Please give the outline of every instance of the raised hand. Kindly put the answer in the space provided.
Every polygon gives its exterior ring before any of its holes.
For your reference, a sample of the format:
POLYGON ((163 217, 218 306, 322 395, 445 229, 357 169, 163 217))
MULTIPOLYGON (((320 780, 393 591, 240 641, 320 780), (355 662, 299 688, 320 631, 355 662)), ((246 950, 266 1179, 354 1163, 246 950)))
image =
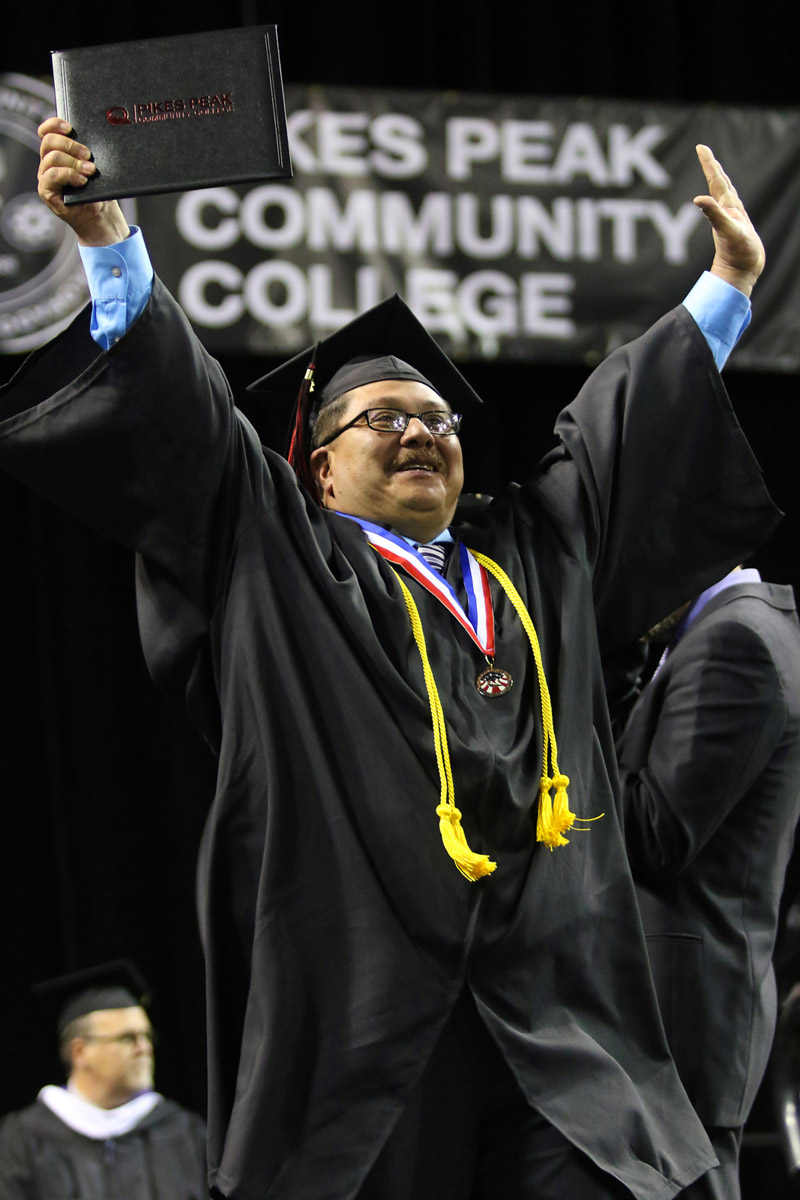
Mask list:
POLYGON ((701 144, 695 148, 711 194, 694 197, 694 202, 711 223, 716 251, 711 270, 748 296, 764 267, 765 255, 763 244, 734 186, 709 147, 701 144))
POLYGON ((39 126, 40 148, 40 162, 38 174, 38 193, 53 213, 72 227, 82 245, 108 245, 125 239, 131 232, 116 200, 69 206, 64 205, 63 193, 66 186, 81 187, 95 174, 96 168, 88 148, 74 139, 69 123, 53 116, 39 126))

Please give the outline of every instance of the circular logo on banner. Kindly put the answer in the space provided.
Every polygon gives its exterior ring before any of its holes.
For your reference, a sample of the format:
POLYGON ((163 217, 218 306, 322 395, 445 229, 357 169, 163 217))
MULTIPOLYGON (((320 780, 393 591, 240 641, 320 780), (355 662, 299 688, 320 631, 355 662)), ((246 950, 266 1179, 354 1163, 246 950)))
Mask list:
POLYGON ((17 74, 0 74, 0 353, 26 352, 46 343, 69 323, 89 297, 75 238, 67 226, 57 219, 38 198, 36 187, 39 153, 38 124, 56 111, 53 88, 33 78, 17 74))

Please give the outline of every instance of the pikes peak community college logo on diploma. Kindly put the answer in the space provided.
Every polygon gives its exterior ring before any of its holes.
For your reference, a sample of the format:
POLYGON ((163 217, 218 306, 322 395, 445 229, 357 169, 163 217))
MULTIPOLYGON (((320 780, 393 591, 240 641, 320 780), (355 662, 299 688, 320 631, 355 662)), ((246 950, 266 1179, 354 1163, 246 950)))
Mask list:
POLYGON ((112 105, 106 112, 106 123, 116 126, 130 125, 134 123, 190 119, 198 117, 221 115, 234 112, 233 92, 229 91, 210 95, 168 99, 135 103, 129 107, 122 105, 112 105))

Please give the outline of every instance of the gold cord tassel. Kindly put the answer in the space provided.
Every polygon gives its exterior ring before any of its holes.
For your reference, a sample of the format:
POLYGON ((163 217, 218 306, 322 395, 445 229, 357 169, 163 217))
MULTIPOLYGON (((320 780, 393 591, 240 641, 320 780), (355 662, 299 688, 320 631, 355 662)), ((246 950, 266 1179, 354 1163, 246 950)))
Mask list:
POLYGON ((493 872, 496 868, 496 863, 492 862, 487 855, 473 853, 468 845, 461 823, 461 811, 451 803, 442 803, 435 809, 440 819, 440 832, 446 851, 454 861, 457 868, 465 878, 474 881, 493 872))
POLYGON ((537 840, 545 843, 551 848, 568 844, 569 839, 563 837, 563 832, 571 828, 577 818, 569 809, 566 788, 569 782, 568 777, 559 774, 554 780, 544 775, 540 781, 539 811, 537 821, 537 840), (553 786, 557 787, 555 800, 551 799, 550 792, 553 786))
POLYGON ((440 802, 436 811, 440 819, 440 832, 445 849, 462 875, 470 881, 474 881, 493 872, 497 865, 485 854, 477 854, 469 848, 461 823, 461 813, 454 802, 454 785, 450 763, 444 715, 427 653, 421 619, 413 597, 399 574, 392 568, 401 587, 421 660, 431 711, 435 747, 441 787, 440 802))

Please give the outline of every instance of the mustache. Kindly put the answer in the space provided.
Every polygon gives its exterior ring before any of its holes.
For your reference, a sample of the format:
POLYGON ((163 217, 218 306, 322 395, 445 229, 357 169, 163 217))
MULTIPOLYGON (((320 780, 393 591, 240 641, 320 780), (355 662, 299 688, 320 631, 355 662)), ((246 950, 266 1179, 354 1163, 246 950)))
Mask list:
POLYGON ((443 472, 445 465, 443 457, 435 449, 431 448, 412 451, 398 456, 388 464, 390 471, 395 472, 412 466, 431 467, 436 471, 443 472))

